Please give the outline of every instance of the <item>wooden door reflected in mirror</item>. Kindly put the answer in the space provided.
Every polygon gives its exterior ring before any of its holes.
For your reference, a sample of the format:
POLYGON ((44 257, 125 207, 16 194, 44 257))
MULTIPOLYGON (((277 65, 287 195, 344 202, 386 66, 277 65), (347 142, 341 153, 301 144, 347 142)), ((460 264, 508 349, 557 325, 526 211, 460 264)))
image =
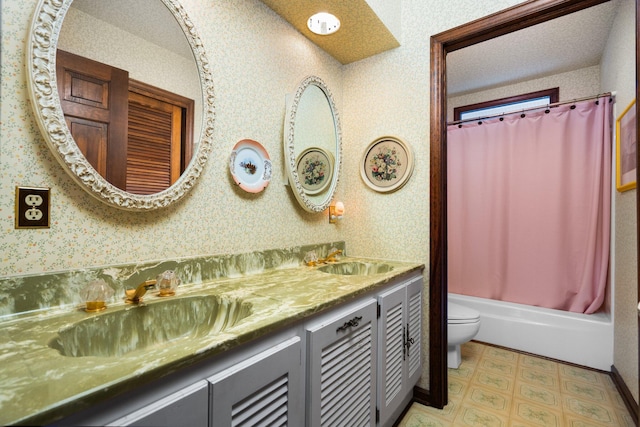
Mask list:
POLYGON ((179 178, 191 158, 193 139, 193 118, 194 100, 130 79, 127 71, 64 51, 57 50, 57 71, 58 89, 66 123, 80 150, 96 171, 116 187, 134 194, 153 194, 167 189, 179 178))

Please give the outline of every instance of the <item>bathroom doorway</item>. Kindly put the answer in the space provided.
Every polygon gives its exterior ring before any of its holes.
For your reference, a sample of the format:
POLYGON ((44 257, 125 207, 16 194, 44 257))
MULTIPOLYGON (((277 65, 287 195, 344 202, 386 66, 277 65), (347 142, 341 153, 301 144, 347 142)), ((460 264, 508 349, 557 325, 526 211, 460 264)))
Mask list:
MULTIPOLYGON (((446 206, 446 123, 447 119, 446 58, 447 53, 575 12, 600 4, 607 0, 553 0, 549 1, 529 1, 489 16, 433 36, 431 40, 431 108, 430 126, 431 142, 431 180, 430 189, 431 219, 430 234, 431 238, 430 255, 430 355, 430 388, 428 396, 424 396, 433 407, 443 407, 448 402, 447 389, 447 368, 446 363, 447 341, 447 241, 446 206)), ((638 7, 638 0, 636 0, 636 15, 638 7)))

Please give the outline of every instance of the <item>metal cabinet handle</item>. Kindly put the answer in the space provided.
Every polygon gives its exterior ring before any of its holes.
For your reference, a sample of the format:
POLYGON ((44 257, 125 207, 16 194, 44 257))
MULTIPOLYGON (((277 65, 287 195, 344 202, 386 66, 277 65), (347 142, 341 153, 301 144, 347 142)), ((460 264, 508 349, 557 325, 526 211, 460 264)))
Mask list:
POLYGON ((362 316, 357 316, 352 319, 346 322, 341 326, 336 329, 336 332, 340 332, 345 330, 351 327, 357 327, 362 319, 362 316))
POLYGON ((409 325, 407 322, 406 328, 402 328, 404 329, 405 336, 403 338, 405 349, 406 350, 402 353, 408 355, 410 351, 411 346, 414 344, 414 338, 410 336, 409 329, 409 325))

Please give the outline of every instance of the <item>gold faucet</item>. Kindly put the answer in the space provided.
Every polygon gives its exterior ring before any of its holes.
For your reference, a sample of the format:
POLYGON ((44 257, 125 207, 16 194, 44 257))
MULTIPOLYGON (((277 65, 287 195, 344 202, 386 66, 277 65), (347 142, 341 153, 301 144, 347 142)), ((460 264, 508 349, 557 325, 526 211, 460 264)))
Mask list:
POLYGON ((142 301, 142 297, 146 294, 147 290, 156 287, 156 280, 148 280, 138 285, 137 289, 129 289, 125 290, 126 299, 125 300, 126 303, 134 304, 138 304, 142 301))
POLYGON ((337 262, 336 255, 342 254, 343 251, 341 250, 334 250, 336 251, 330 253, 326 258, 319 259, 317 262, 319 264, 333 262, 337 262))

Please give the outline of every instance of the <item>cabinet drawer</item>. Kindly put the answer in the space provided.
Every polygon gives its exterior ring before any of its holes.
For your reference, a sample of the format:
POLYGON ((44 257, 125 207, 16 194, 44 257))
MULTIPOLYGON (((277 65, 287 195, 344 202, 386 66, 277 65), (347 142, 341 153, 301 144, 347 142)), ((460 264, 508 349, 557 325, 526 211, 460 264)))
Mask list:
POLYGON ((207 427, 209 414, 208 407, 208 398, 209 394, 207 381, 203 380, 170 395, 130 414, 120 418, 106 425, 109 426, 142 426, 173 427, 178 426, 201 427, 207 427))
POLYGON ((209 378, 210 387, 211 411, 210 415, 212 427, 224 427, 240 425, 297 426, 303 425, 304 400, 301 379, 301 339, 297 336, 264 351, 209 378))

